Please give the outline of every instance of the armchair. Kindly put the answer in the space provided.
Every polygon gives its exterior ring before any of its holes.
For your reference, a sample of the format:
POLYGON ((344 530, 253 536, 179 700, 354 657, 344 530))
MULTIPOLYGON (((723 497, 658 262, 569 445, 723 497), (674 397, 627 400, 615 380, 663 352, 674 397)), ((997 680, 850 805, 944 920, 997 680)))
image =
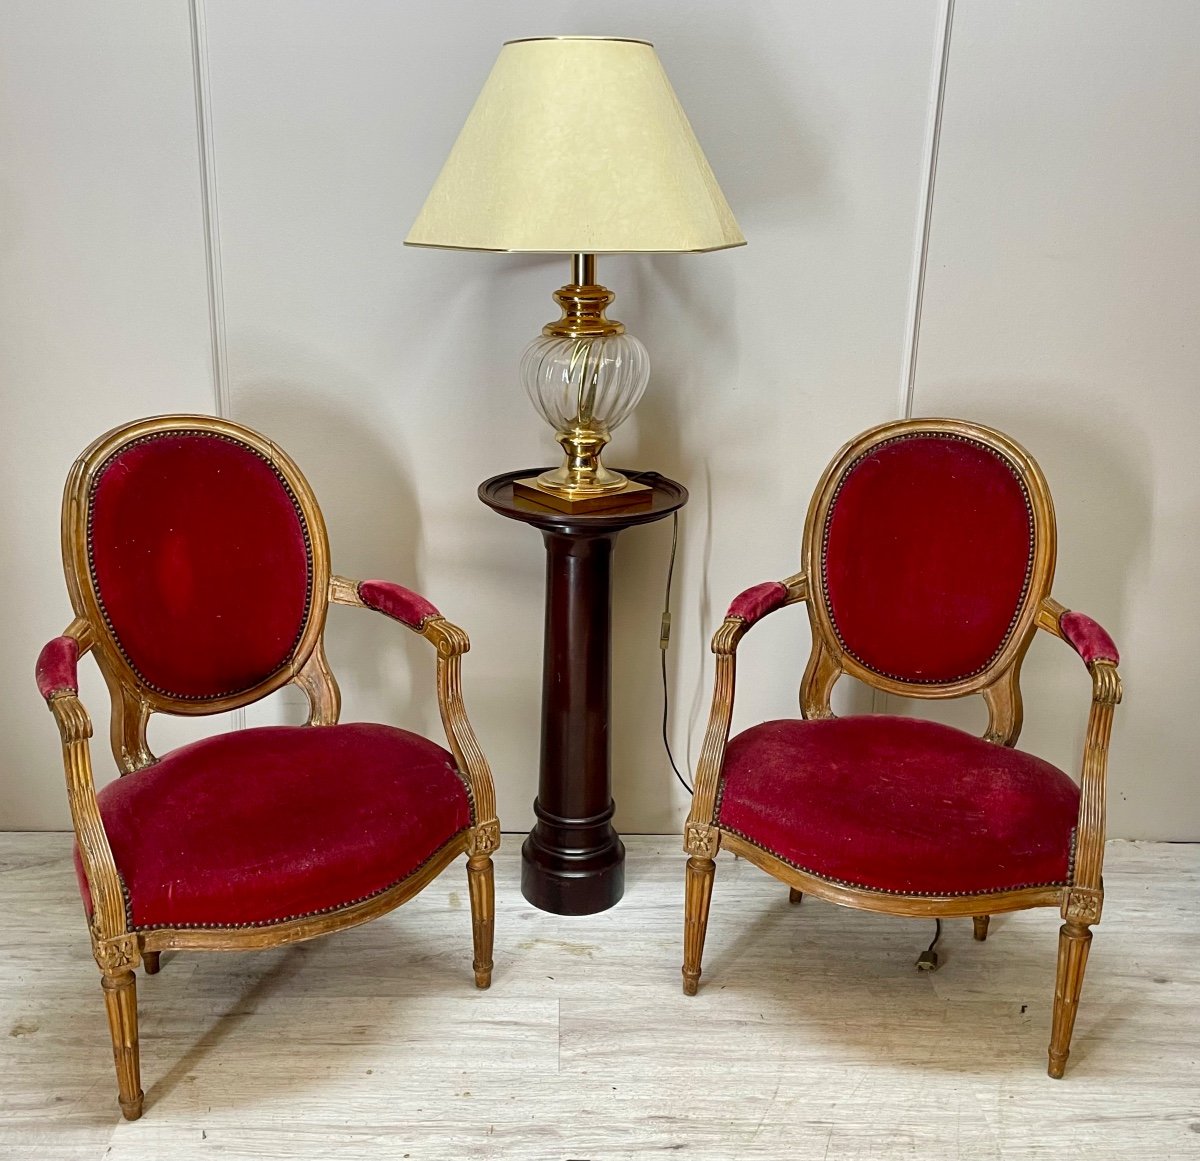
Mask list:
POLYGON ((973 917, 975 939, 986 939, 990 914, 1040 906, 1059 907, 1062 917, 1048 1072, 1063 1076, 1094 923, 1102 913, 1106 767, 1114 708, 1121 698, 1117 651, 1107 632, 1085 615, 1069 611, 1048 596, 1056 557, 1052 500, 1040 468, 1022 448, 996 431, 956 420, 920 419, 882 424, 840 450, 818 485, 805 520, 802 573, 753 587, 735 598, 714 637, 715 691, 683 843, 687 854, 683 986, 689 996, 697 993, 717 852, 730 849, 789 885, 794 904, 807 893, 840 905, 901 916, 973 917), (1022 721, 1019 668, 1038 628, 1070 643, 1091 671, 1092 699, 1080 781, 1016 747, 1022 721), (813 645, 800 688, 801 719, 761 723, 730 739, 737 645, 751 627, 779 608, 806 602, 813 645), (983 695, 990 717, 983 739, 931 721, 887 715, 833 716, 831 689, 844 672, 882 691, 918 699, 983 695))
POLYGON ((417 894, 460 854, 466 853, 477 987, 491 984, 494 910, 492 855, 500 843, 492 777, 463 709, 459 665, 469 639, 428 601, 398 585, 331 575, 325 526, 312 491, 292 460, 260 434, 224 420, 185 414, 136 421, 100 437, 76 462, 66 484, 62 524, 64 567, 75 619, 39 656, 36 682, 60 730, 75 840, 76 869, 108 1014, 122 1111, 129 1120, 142 1114, 135 968, 155 974, 163 950, 235 950, 272 947, 347 928, 384 914, 417 894), (322 645, 329 602, 375 609, 424 637, 436 651, 436 690, 449 748, 391 725, 339 722, 340 695, 322 645), (248 705, 290 681, 307 693, 310 709, 306 726, 245 729, 209 738, 155 757, 145 732, 151 713, 212 714, 248 705), (122 777, 96 792, 90 756, 91 720, 78 696, 77 659, 92 651, 112 695, 110 743, 122 777))

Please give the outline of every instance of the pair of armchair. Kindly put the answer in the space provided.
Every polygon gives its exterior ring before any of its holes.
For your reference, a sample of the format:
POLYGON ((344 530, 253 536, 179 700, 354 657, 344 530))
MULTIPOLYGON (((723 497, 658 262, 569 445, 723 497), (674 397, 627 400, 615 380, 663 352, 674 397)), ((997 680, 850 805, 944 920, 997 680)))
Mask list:
MULTIPOLYGON (((131 1120, 142 1114, 135 968, 155 974, 163 950, 275 947, 369 921, 413 897, 461 854, 466 854, 477 987, 491 983, 494 903, 492 855, 501 841, 491 774, 462 706, 459 662, 469 640, 424 598, 396 584, 332 576, 322 514, 301 472, 281 449, 248 428, 207 416, 170 416, 134 422, 99 438, 76 462, 64 490, 63 559, 75 620, 41 651, 36 679, 61 732, 79 881, 109 1019, 122 1113, 131 1120), (384 724, 338 724, 340 697, 321 642, 330 602, 374 609, 423 636, 436 650, 436 692, 449 747, 384 724), (205 715, 243 707, 291 681, 308 695, 307 726, 247 729, 203 740, 156 758, 146 744, 151 713, 205 715), (122 777, 96 792, 90 758, 91 721, 78 696, 77 661, 91 650, 111 692, 111 747, 122 777)), ((973 916, 981 940, 991 913, 1056 905, 1063 912, 1049 1074, 1063 1075, 1091 934, 1103 906, 1104 783, 1113 709, 1120 697, 1116 649, 1100 626, 1049 598, 1055 555, 1054 514, 1044 477, 1030 456, 1000 433, 954 420, 912 420, 872 429, 840 451, 819 485, 806 520, 803 573, 743 592, 715 636, 716 688, 686 831, 684 992, 696 994, 718 849, 734 850, 789 885, 794 903, 806 892, 841 905, 910 916, 973 916), (1093 699, 1080 787, 1062 771, 1014 748, 1021 728, 1020 665, 1038 627, 1067 640, 1092 671, 1093 699), (806 601, 814 644, 800 690, 802 719, 763 723, 729 741, 738 640, 769 612, 806 601), (844 672, 888 693, 932 699, 982 693, 991 717, 983 740, 929 721, 883 715, 834 718, 830 690, 844 672)))

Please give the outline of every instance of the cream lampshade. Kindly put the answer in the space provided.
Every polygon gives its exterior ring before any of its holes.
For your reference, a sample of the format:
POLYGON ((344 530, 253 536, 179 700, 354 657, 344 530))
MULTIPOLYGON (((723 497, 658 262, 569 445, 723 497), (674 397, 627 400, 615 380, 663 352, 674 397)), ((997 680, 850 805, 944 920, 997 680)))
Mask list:
POLYGON ((409 245, 572 255, 572 281, 555 293, 563 318, 546 326, 522 358, 522 378, 536 408, 554 428, 567 456, 562 466, 530 483, 528 494, 553 507, 575 511, 634 503, 637 487, 603 466, 598 458, 611 433, 633 410, 649 378, 649 361, 644 346, 604 313, 615 295, 595 282, 595 254, 706 251, 741 245, 745 242, 651 44, 616 38, 562 37, 513 41, 505 44, 406 241, 409 245))

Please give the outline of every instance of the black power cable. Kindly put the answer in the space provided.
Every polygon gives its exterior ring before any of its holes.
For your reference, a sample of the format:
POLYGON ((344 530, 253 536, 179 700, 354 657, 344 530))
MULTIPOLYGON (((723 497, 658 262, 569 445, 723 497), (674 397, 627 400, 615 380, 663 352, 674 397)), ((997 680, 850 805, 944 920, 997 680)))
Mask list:
POLYGON ((694 794, 693 787, 681 772, 675 760, 669 739, 668 729, 669 721, 669 694, 667 674, 667 650, 669 645, 671 630, 671 596, 678 541, 678 510, 673 515, 671 550, 665 590, 664 607, 660 630, 660 662, 662 685, 662 720, 661 725, 662 741, 672 769, 677 779, 689 794, 694 794))

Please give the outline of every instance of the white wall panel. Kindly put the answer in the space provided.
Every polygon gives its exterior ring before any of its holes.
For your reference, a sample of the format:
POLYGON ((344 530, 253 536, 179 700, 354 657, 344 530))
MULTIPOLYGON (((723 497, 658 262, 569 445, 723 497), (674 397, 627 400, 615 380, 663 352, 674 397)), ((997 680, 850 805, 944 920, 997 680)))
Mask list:
MULTIPOLYGON (((613 464, 662 470, 693 490, 683 521, 672 676, 677 750, 698 738, 711 686, 707 642, 729 599, 746 585, 795 571, 807 496, 827 458, 852 432, 895 414, 937 17, 937 4, 835 3, 595 5, 359 2, 241 3, 207 0, 208 45, 234 417, 268 431, 293 452, 312 479, 329 517, 336 568, 351 574, 391 577, 421 589, 470 632, 474 647, 464 666, 467 703, 496 772, 505 827, 526 827, 536 786, 541 657, 543 552, 537 533, 493 515, 474 498, 479 481, 498 472, 551 461, 554 444, 515 380, 520 350, 557 311, 550 296, 569 274, 565 259, 409 250, 401 244, 504 39, 566 32, 625 34, 654 41, 750 245, 722 254, 602 259, 600 277, 619 294, 613 312, 648 344, 654 369, 647 397, 610 449, 613 464)), ((619 827, 631 831, 674 831, 686 808, 658 742, 658 625, 671 529, 665 524, 624 534, 616 552, 613 757, 619 827)), ((330 656, 346 690, 347 718, 378 716, 437 731, 428 646, 385 622, 337 609, 331 619, 330 656)), ((739 719, 792 713, 808 640, 803 611, 791 610, 746 650, 739 719)))
MULTIPOLYGON (((93 3, 78 0, 9 0, 0 9, 0 199, 0 380, 6 428, 5 452, 0 459, 0 602, 6 614, 0 642, 0 827, 51 828, 70 826, 56 732, 32 682, 39 647, 72 619, 59 561, 59 509, 64 479, 76 455, 100 433, 130 418, 163 411, 212 410, 213 401, 187 6, 185 0, 93 3)), ((107 746, 108 697, 90 659, 81 664, 85 696, 95 720, 97 779, 106 782, 114 772, 107 746)), ((164 747, 216 723, 156 723, 151 735, 164 747)))
MULTIPOLYGON (((1110 629, 1122 651, 1126 698, 1117 715, 1110 781, 1110 833, 1116 836, 1195 840, 1200 834, 1200 799, 1195 790, 1200 744, 1192 724, 1194 659, 1200 651, 1195 605, 1200 479, 1194 467, 1200 365, 1196 337, 1200 306, 1200 234, 1196 215, 1200 176, 1200 105, 1197 96, 1200 7, 1182 0, 1033 3, 959 0, 955 17, 919 356, 915 414, 952 414, 999 426, 1027 446, 1044 468, 1055 497, 1059 527, 1059 566, 1054 592, 1064 604, 1090 613, 1110 629)), ((1090 686, 1081 664, 1069 649, 1041 634, 1026 667, 1027 714, 1022 744, 1072 771, 1077 771, 1090 686)), ((982 714, 958 705, 948 710, 953 720, 981 720, 982 714)))
MULTIPOLYGON (((293 451, 321 495, 340 571, 393 578, 423 590, 472 633, 465 674, 468 703, 496 772, 504 824, 525 827, 536 782, 544 559, 537 534, 489 513, 473 495, 486 475, 551 460, 552 442, 515 382, 519 350, 556 311, 549 295, 568 273, 564 259, 406 250, 401 243, 504 39, 548 33, 620 33, 654 40, 750 244, 724 254, 602 259, 600 275, 619 295, 613 312, 648 344, 654 368, 648 396, 610 451, 613 464, 658 469, 687 483, 670 664, 674 746, 694 762, 711 686, 708 639, 730 597, 745 586, 795 569, 806 499, 827 458, 851 434, 897 414, 941 3, 615 3, 425 4, 409 0, 203 0, 233 417, 263 429, 293 451)), ((1056 495, 1061 530, 1058 597, 1108 623, 1123 648, 1128 695, 1114 739, 1112 832, 1126 836, 1196 838, 1200 809, 1189 785, 1200 751, 1187 722, 1187 660, 1198 650, 1190 604, 1200 492, 1191 465, 1197 371, 1197 7, 1180 1, 1031 4, 957 0, 916 376, 915 412, 963 415, 1007 429, 1041 460, 1056 495)), ((70 618, 58 563, 58 503, 69 462, 99 431, 139 414, 215 407, 187 2, 14 2, 0 12, 0 155, 4 156, 0 384, 12 435, 1 466, 0 595, 10 613, 2 643, 0 827, 63 826, 67 820, 53 729, 30 678, 36 649, 70 618)), ((624 534, 616 556, 613 743, 618 825, 628 831, 673 831, 686 808, 658 744, 658 620, 671 528, 668 523, 624 534)), ((381 717, 437 734, 428 647, 368 614, 334 610, 329 639, 349 718, 381 717)), ((1088 685, 1073 653, 1044 637, 1027 665, 1027 746, 1070 769, 1077 765, 1088 685)), ((803 611, 790 609, 744 643, 737 725, 791 713, 809 639, 803 611)), ((93 674, 84 687, 103 739, 107 699, 93 674)), ((223 721, 156 730, 160 747, 223 721)), ((983 712, 964 704, 931 710, 975 726, 983 712)), ((250 722, 297 715, 279 695, 250 722)), ((841 704, 865 709, 871 701, 849 688, 841 704)))

